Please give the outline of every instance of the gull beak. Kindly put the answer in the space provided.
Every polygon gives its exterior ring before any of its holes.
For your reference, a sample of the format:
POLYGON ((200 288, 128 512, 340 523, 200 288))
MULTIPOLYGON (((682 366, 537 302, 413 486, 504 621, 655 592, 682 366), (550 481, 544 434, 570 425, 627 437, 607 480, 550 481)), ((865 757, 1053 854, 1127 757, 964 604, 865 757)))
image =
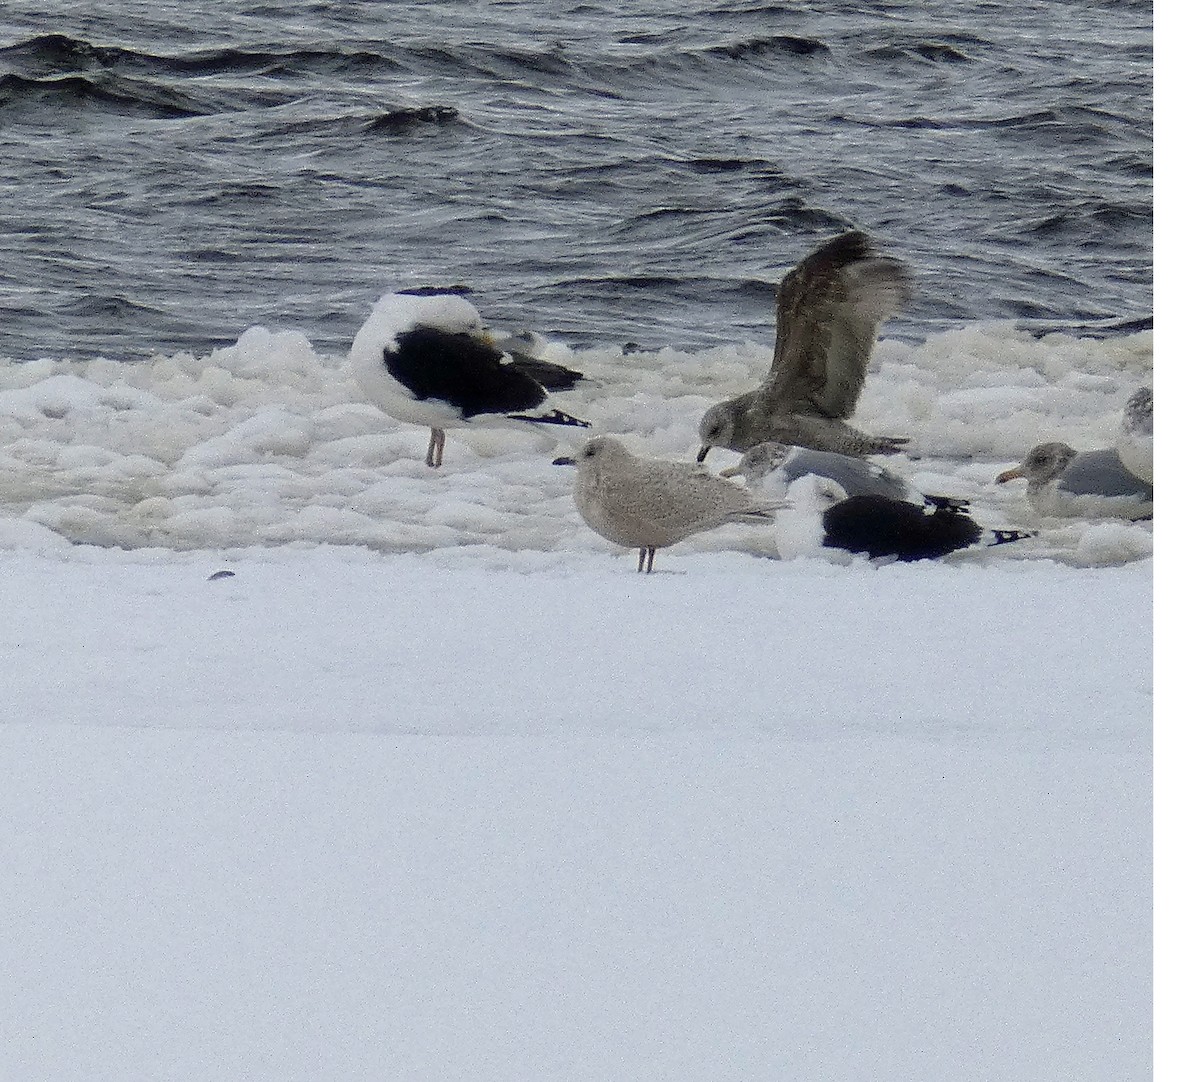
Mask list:
POLYGON ((1000 473, 995 479, 995 483, 1002 484, 1026 476, 1022 466, 1018 466, 1000 473))
POLYGON ((739 463, 738 465, 730 466, 718 472, 721 477, 731 478, 744 475, 744 471, 739 463))
POLYGON ((699 463, 703 463, 711 447, 710 443, 701 447, 697 455, 696 462, 699 463))
POLYGON ((576 459, 570 456, 561 456, 552 460, 552 464, 557 466, 570 465, 576 465, 576 459))

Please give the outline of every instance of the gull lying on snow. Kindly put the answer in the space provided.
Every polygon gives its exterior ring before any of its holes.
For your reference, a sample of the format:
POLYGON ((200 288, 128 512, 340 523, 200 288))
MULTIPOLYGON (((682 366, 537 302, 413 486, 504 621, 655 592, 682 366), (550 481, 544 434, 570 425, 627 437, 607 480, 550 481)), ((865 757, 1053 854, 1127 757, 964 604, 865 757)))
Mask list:
POLYGON ((755 390, 710 407, 700 422, 701 447, 696 460, 703 461, 712 446, 743 452, 766 440, 855 456, 898 451, 907 438, 868 436, 845 423, 857 405, 880 324, 907 300, 911 291, 909 272, 900 261, 875 254, 867 235, 853 230, 822 245, 782 279, 777 295, 775 354, 765 382, 755 390))
MULTIPOLYGON (((934 558, 971 546, 981 539, 984 531, 966 512, 966 501, 940 497, 926 497, 926 507, 881 495, 873 494, 852 496, 837 503, 824 512, 822 519, 825 531, 823 545, 875 557, 894 557, 902 562, 934 558)), ((994 546, 1029 537, 1030 533, 1014 530, 992 530, 994 546)))
POLYGON ((847 496, 872 494, 898 499, 909 499, 913 494, 909 485, 900 477, 879 465, 856 457, 769 441, 757 445, 746 452, 737 465, 719 471, 722 477, 743 477, 748 488, 755 491, 782 492, 794 481, 803 476, 815 475, 834 481, 847 496))
POLYGON ((1142 481, 1153 484, 1153 391, 1146 386, 1136 390, 1127 401, 1120 424, 1116 445, 1116 450, 1124 467, 1142 481))
POLYGON ((431 426, 431 435, 425 462, 431 468, 441 466, 446 427, 491 427, 527 423, 590 427, 588 423, 556 409, 540 409, 547 400, 547 390, 567 389, 584 377, 579 372, 544 360, 511 357, 495 345, 475 307, 458 294, 394 293, 382 296, 354 340, 349 356, 351 367, 365 395, 384 412, 398 420, 431 426))
POLYGON ((575 457, 555 458, 555 464, 577 466, 573 498, 582 517, 594 531, 616 544, 639 550, 638 571, 652 572, 655 552, 700 532, 733 522, 771 523, 774 512, 786 504, 760 501, 736 483, 720 478, 695 465, 635 456, 613 437, 589 438, 575 457))
POLYGON ((1043 515, 1070 517, 1114 517, 1136 520, 1150 518, 1153 512, 1153 487, 1132 474, 1124 467, 1118 454, 1113 449, 1080 453, 1063 442, 1046 442, 1033 447, 1020 465, 998 474, 995 482, 1002 483, 1023 477, 1028 479, 1027 497, 1034 510, 1043 515))

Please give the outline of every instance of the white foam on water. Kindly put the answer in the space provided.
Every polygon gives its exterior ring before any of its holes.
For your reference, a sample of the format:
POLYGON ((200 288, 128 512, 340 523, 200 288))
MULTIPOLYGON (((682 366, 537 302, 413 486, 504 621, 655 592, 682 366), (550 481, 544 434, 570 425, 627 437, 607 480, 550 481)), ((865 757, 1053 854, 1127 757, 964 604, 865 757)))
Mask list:
MULTIPOLYGON (((453 451, 436 472, 423 465, 427 431, 393 421, 363 400, 342 356, 317 353, 300 333, 252 327, 235 344, 201 357, 180 353, 143 362, 43 360, 0 368, 0 543, 45 545, 48 533, 76 544, 182 550, 288 544, 362 546, 383 552, 487 546, 507 553, 613 551, 583 526, 570 498, 572 471, 550 465, 553 456, 578 444, 589 430, 450 432, 453 451)), ((981 525, 1039 528, 1039 539, 989 552, 991 560, 1047 555, 1072 563, 1119 563, 1148 554, 1152 526, 1107 524, 1099 545, 1090 521, 1040 521, 1024 500, 1024 485, 995 486, 993 477, 1040 440, 1061 438, 1083 451, 1112 445, 1121 408, 1131 390, 1147 380, 1152 364, 1152 332, 1100 340, 1053 334, 1038 338, 1005 324, 975 324, 913 344, 882 340, 854 421, 866 431, 911 436, 909 455, 889 456, 886 464, 923 491, 969 498, 981 525)), ((616 348, 554 352, 592 379, 558 396, 564 408, 593 422, 592 432, 618 434, 635 453, 690 460, 698 448, 697 421, 708 406, 760 382, 771 358, 764 345, 742 343, 690 353, 670 349, 624 354, 616 348)), ((734 527, 690 539, 680 549, 778 554, 773 532, 734 527)), ((736 460, 729 452, 713 451, 714 470, 736 460)))

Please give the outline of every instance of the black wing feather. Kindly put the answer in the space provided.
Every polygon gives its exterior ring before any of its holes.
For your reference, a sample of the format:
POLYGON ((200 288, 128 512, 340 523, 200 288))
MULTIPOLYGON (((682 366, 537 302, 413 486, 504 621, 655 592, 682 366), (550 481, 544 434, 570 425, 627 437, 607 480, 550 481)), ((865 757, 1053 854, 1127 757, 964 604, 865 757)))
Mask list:
POLYGON ((572 388, 579 382, 588 378, 583 373, 560 364, 531 357, 525 354, 510 351, 513 365, 534 379, 548 390, 566 390, 572 388))
POLYGON ((874 495, 859 495, 840 501, 824 512, 823 523, 825 531, 823 546, 866 553, 872 557, 894 556, 903 561, 935 558, 975 543, 982 535, 982 530, 974 520, 960 510, 940 509, 928 514, 918 505, 874 495))
POLYGON ((407 387, 418 400, 432 399, 445 402, 459 409, 464 418, 491 413, 505 414, 534 408, 546 400, 546 391, 535 378, 515 365, 504 363, 502 352, 466 334, 454 334, 427 327, 418 327, 400 335, 384 352, 384 363, 390 375, 407 387))

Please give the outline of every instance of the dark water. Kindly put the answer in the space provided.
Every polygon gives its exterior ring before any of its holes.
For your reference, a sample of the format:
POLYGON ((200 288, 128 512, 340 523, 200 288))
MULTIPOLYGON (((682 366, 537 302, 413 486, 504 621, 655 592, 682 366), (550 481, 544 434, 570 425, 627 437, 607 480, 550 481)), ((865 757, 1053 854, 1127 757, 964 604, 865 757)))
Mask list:
POLYGON ((581 345, 633 340, 647 347, 768 339, 774 281, 818 241, 853 224, 916 266, 921 288, 900 329, 915 338, 963 321, 1004 317, 1039 327, 1107 333, 1148 322, 1151 303, 1151 12, 1145 1, 760 3, 753 0, 438 3, 324 2, 182 4, 6 0, 0 19, 0 356, 140 356, 228 343, 252 323, 301 330, 322 350, 343 351, 378 293, 399 285, 464 283, 493 322, 531 326, 581 345))

